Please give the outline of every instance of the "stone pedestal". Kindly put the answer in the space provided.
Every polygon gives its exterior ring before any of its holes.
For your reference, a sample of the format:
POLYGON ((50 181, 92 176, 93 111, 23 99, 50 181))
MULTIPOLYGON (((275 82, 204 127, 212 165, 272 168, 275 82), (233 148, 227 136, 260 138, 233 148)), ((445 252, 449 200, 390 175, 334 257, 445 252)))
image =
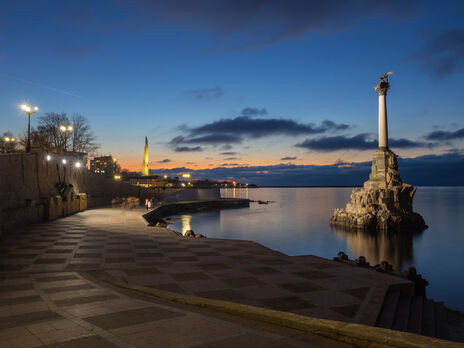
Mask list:
POLYGON ((368 181, 366 181, 361 189, 354 189, 351 195, 351 201, 346 205, 345 209, 336 209, 330 223, 335 226, 351 229, 372 230, 390 231, 395 230, 421 231, 426 228, 423 218, 418 214, 413 212, 412 204, 416 188, 408 184, 403 183, 398 170, 397 155, 388 149, 383 148, 379 148, 373 156, 371 173, 368 181))

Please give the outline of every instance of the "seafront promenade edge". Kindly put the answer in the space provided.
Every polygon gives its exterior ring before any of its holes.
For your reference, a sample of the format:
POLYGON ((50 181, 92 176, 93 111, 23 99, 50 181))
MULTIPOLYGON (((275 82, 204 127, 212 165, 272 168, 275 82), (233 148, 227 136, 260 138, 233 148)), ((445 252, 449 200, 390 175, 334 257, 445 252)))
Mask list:
MULTIPOLYGON (((59 220, 33 225, 2 238, 0 267, 2 304, 0 318, 3 323, 0 335, 11 346, 37 346, 68 341, 72 336, 76 339, 100 340, 119 346, 146 346, 149 335, 162 332, 166 320, 170 322, 166 331, 172 333, 165 346, 192 345, 199 342, 213 346, 215 341, 211 336, 175 343, 175 330, 183 330, 176 315, 169 313, 153 314, 129 295, 120 303, 119 292, 88 280, 87 274, 130 286, 174 293, 180 296, 222 301, 276 313, 290 313, 302 317, 327 319, 345 323, 360 323, 370 316, 365 313, 379 311, 383 298, 378 297, 392 284, 410 286, 407 281, 311 256, 303 257, 291 257, 248 241, 182 237, 165 228, 148 227, 141 218, 142 209, 127 210, 105 208, 85 211, 59 220), (17 341, 31 339, 26 343, 17 341)), ((227 330, 216 338, 239 342, 249 326, 238 327, 232 334, 227 330)), ((304 346, 304 340, 293 341, 283 334, 285 343, 282 347, 304 346)), ((271 341, 264 339, 264 346, 278 339, 274 335, 271 341)), ((443 346, 441 340, 434 340, 437 346, 443 346)), ((265 331, 264 337, 270 338, 269 331, 265 331)), ((194 324, 186 324, 188 328, 195 328, 194 324)), ((197 331, 208 331, 200 326, 197 331)), ((209 321, 207 327, 215 327, 209 321)), ((271 325, 282 325, 276 322, 271 325)))

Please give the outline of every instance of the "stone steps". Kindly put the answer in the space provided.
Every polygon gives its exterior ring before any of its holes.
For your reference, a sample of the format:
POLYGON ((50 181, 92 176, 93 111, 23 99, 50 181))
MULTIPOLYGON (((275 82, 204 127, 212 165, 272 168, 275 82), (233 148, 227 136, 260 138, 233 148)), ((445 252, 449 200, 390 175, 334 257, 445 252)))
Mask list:
POLYGON ((402 294, 398 291, 389 291, 386 296, 381 310, 378 316, 375 326, 395 330, 409 332, 442 339, 451 339, 461 341, 462 338, 450 337, 449 332, 446 309, 443 302, 438 302, 418 296, 411 296, 402 294))

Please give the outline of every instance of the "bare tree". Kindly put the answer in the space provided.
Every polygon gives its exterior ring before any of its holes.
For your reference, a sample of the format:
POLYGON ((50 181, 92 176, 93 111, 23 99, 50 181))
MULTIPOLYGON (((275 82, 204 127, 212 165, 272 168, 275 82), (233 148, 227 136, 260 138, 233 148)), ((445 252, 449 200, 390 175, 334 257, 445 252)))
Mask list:
POLYGON ((78 113, 72 115, 73 134, 72 135, 72 151, 89 153, 93 152, 99 148, 99 145, 96 141, 96 137, 92 131, 91 132, 90 126, 86 118, 78 113))
POLYGON ((78 152, 92 152, 99 148, 99 144, 96 141, 96 137, 92 131, 86 118, 79 114, 73 114, 70 120, 66 113, 56 113, 50 112, 38 117, 38 124, 37 128, 31 130, 31 141, 33 145, 44 147, 56 153, 62 153, 66 149, 78 152), (72 132, 64 133, 60 130, 60 126, 73 126, 72 132))

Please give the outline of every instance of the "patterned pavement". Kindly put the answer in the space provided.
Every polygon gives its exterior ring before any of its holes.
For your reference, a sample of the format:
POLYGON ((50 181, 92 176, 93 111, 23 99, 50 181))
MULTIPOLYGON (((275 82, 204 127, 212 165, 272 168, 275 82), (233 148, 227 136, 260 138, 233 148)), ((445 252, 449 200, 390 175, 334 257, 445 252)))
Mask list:
POLYGON ((179 346, 219 347, 236 346, 243 342, 256 342, 255 347, 269 346, 271 342, 286 342, 278 347, 307 346, 299 340, 289 339, 286 334, 279 336, 265 330, 251 331, 248 326, 219 320, 183 309, 179 311, 167 306, 160 306, 126 296, 83 278, 86 271, 97 270, 129 283, 180 293, 236 302, 323 318, 350 322, 371 323, 377 315, 389 284, 405 284, 402 280, 368 270, 345 265, 312 256, 290 257, 249 241, 191 238, 179 236, 164 228, 147 227, 141 217, 142 210, 94 209, 51 222, 30 226, 17 233, 2 237, 0 245, 0 346, 38 346, 66 342, 66 346, 154 346, 162 347, 179 346), (154 337, 161 340, 154 345, 154 337))

